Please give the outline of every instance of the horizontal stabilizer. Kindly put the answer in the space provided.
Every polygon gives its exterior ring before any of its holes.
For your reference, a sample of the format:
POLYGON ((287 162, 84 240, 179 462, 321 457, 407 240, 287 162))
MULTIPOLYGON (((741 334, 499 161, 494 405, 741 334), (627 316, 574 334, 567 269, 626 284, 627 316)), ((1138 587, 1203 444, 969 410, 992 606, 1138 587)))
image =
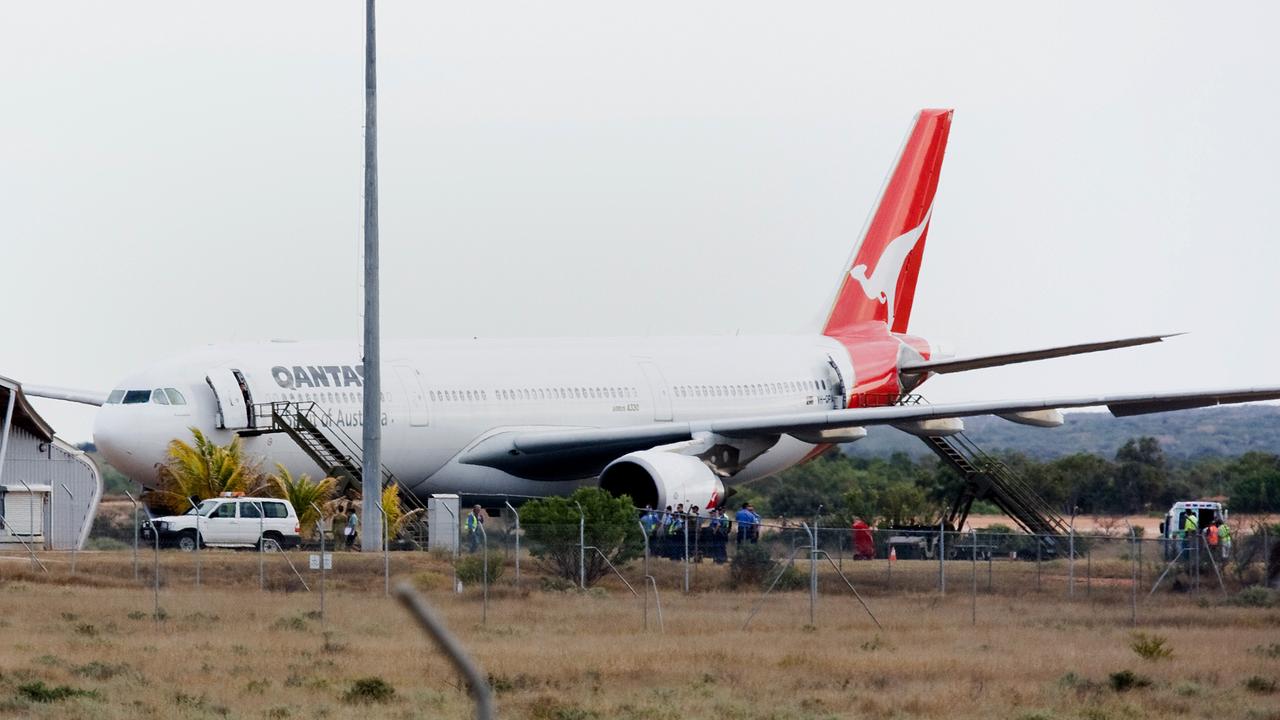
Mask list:
POLYGON ((1048 348, 1018 352, 959 358, 928 360, 905 364, 899 369, 902 374, 945 373, 959 372, 1096 352, 1129 347, 1160 342, 1167 338, 1174 337, 1182 333, 1155 335, 1048 348))

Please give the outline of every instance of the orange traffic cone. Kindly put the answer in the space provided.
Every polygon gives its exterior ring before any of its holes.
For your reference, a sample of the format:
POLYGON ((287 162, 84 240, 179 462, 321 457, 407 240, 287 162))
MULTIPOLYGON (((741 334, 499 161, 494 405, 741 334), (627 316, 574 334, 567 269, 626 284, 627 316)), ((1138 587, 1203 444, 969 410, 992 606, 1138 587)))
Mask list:
POLYGON ((896 548, 892 547, 891 548, 888 558, 889 562, 892 563, 896 561, 896 548))

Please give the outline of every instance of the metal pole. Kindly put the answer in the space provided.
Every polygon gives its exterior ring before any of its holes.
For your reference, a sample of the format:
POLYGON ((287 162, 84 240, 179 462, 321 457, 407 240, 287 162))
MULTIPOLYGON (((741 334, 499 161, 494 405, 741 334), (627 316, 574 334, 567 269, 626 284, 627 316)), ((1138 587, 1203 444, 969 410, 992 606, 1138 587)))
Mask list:
POLYGON ((482 612, 482 624, 487 624, 488 591, 489 587, 489 555, 487 541, 487 532, 484 528, 484 522, 478 522, 477 527, 480 531, 482 535, 483 553, 483 573, 482 577, 483 581, 482 585, 483 589, 482 612))
POLYGON ((976 616, 977 574, 977 539, 976 530, 971 527, 972 547, 972 556, 971 560, 972 576, 972 584, 971 593, 972 607, 971 611, 972 619, 972 624, 976 626, 976 616))
MULTIPOLYGON (((260 527, 258 547, 260 591, 265 591, 265 540, 264 527, 265 505, 260 501, 256 503, 259 513, 260 527)), ((281 551, 285 549, 282 546, 281 551)))
POLYGON ((684 556, 683 560, 684 566, 684 592, 689 594, 690 584, 689 545, 688 531, 689 521, 687 515, 683 525, 684 551, 684 556))
MULTIPOLYGON (((382 466, 381 461, 381 410, 379 272, 376 63, 375 0, 366 0, 365 99, 364 268, 363 387, 362 420, 362 513, 366 531, 360 540, 363 552, 378 552, 382 529, 373 525, 381 525, 382 466)), ((407 393, 415 389, 406 388, 407 393)))
POLYGON ((505 501, 506 506, 511 510, 515 519, 515 585, 518 590, 520 584, 520 519, 518 511, 511 505, 509 501, 505 501))
MULTIPOLYGON (((36 496, 30 487, 24 479, 19 479, 19 481, 27 491, 29 498, 29 504, 28 502, 29 512, 28 539, 34 543, 34 507, 36 496)), ((44 534, 42 528, 42 535, 44 534)), ((40 503, 43 505, 43 501, 40 503)))
POLYGON ((201 585, 201 561, 199 552, 200 548, 202 535, 200 521, 201 517, 198 506, 188 497, 188 501, 192 506, 195 511, 196 530, 195 543, 195 555, 196 573, 195 584, 198 589, 201 585))
POLYGON ((1075 559, 1074 544, 1074 513, 1071 518, 1071 525, 1069 529, 1069 597, 1074 597, 1074 563, 1075 559))
POLYGON ((486 676, 466 653, 459 642, 450 634, 442 621, 408 583, 402 583, 397 586, 396 596, 410 612, 439 648, 447 655, 457 671, 463 676, 476 704, 476 717, 482 720, 493 718, 492 691, 486 676))
POLYGON ((384 595, 389 597, 390 593, 389 578, 389 534, 391 530, 388 516, 385 510, 379 502, 378 509, 382 515, 383 525, 382 548, 384 559, 384 595))
POLYGON ((138 516, 138 501, 127 491, 124 492, 133 505, 133 518, 134 530, 133 553, 132 557, 134 578, 135 582, 139 579, 138 554, 138 549, 140 530, 138 516))
POLYGON ((1042 550, 1043 540, 1038 536, 1034 536, 1036 541, 1036 567, 1037 591, 1042 590, 1042 579, 1041 575, 1042 563, 1042 550))
POLYGON ((580 518, 579 551, 580 589, 585 590, 585 514, 579 502, 575 500, 575 504, 579 510, 580 518))
POLYGON ((813 546, 816 542, 816 530, 811 530, 808 525, 802 522, 802 526, 810 538, 810 544, 809 548, 811 565, 810 570, 810 600, 809 625, 812 627, 816 626, 817 575, 817 548, 813 546))
POLYGON ((939 565, 939 586, 940 594, 945 595, 946 590, 945 575, 945 528, 944 521, 940 519, 940 526, 938 547, 939 565))
POLYGON ((320 549, 319 568, 321 576, 320 583, 320 619, 323 633, 325 625, 325 540, 323 526, 323 512, 314 502, 310 504, 318 512, 318 518, 316 524, 320 540, 320 549))
MULTIPOLYGON (((72 545, 71 571, 71 575, 74 577, 76 573, 77 552, 79 543, 77 537, 77 541, 72 545)), ((68 495, 72 503, 75 504, 76 500, 74 495, 67 485, 63 484, 63 489, 68 495)))
POLYGON ((1131 547, 1131 622, 1135 627, 1137 623, 1137 597, 1138 575, 1138 543, 1135 529, 1130 524, 1129 528, 1131 547))
POLYGON ((1087 597, 1091 598, 1091 585, 1092 575, 1091 570, 1092 566, 1091 559, 1091 547, 1086 550, 1087 567, 1086 584, 1086 591, 1087 597))
POLYGON ((153 596, 154 610, 153 614, 155 622, 158 624, 160 620, 159 589, 160 588, 159 561, 159 531, 148 510, 147 512, 149 521, 151 525, 154 542, 153 590, 153 596))

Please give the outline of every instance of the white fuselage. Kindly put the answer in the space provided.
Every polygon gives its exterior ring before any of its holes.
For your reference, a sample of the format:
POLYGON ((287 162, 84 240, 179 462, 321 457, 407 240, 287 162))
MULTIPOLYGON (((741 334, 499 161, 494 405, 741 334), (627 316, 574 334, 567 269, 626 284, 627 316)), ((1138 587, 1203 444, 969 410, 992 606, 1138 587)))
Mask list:
MULTIPOLYGON (((386 342, 382 350, 383 465, 419 496, 440 492, 488 496, 538 496, 569 491, 588 479, 535 480, 457 461, 458 454, 492 434, 512 430, 613 427, 714 418, 825 410, 844 402, 837 388, 854 386, 854 370, 844 347, 831 337, 791 336, 519 340, 447 340, 386 342)), ((189 427, 197 427, 218 442, 227 442, 250 422, 243 397, 237 405, 232 397, 246 391, 251 404, 291 400, 315 403, 330 416, 335 427, 360 443, 363 387, 359 348, 355 343, 270 342, 209 347, 168 360, 125 379, 97 417, 94 439, 110 463, 144 484, 151 484, 171 439, 190 439, 189 427), (142 390, 177 389, 186 404, 140 401, 142 390)), ((244 448, 270 471, 278 462, 297 474, 324 472, 286 434, 245 434, 244 448)), ((812 452, 813 445, 786 436, 733 479, 737 482, 754 480, 797 464, 812 452)))

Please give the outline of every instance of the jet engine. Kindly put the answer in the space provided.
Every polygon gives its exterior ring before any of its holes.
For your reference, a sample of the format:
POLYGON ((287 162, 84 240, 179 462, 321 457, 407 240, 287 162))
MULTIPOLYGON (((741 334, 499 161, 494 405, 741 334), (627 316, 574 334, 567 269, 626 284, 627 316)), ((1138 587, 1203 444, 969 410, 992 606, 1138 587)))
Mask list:
POLYGON ((683 503, 685 507, 696 506, 703 509, 717 506, 724 501, 724 486, 719 477, 700 458, 659 450, 645 450, 627 454, 610 463, 600 475, 600 487, 615 496, 629 495, 637 507, 651 506, 659 509, 683 503))

